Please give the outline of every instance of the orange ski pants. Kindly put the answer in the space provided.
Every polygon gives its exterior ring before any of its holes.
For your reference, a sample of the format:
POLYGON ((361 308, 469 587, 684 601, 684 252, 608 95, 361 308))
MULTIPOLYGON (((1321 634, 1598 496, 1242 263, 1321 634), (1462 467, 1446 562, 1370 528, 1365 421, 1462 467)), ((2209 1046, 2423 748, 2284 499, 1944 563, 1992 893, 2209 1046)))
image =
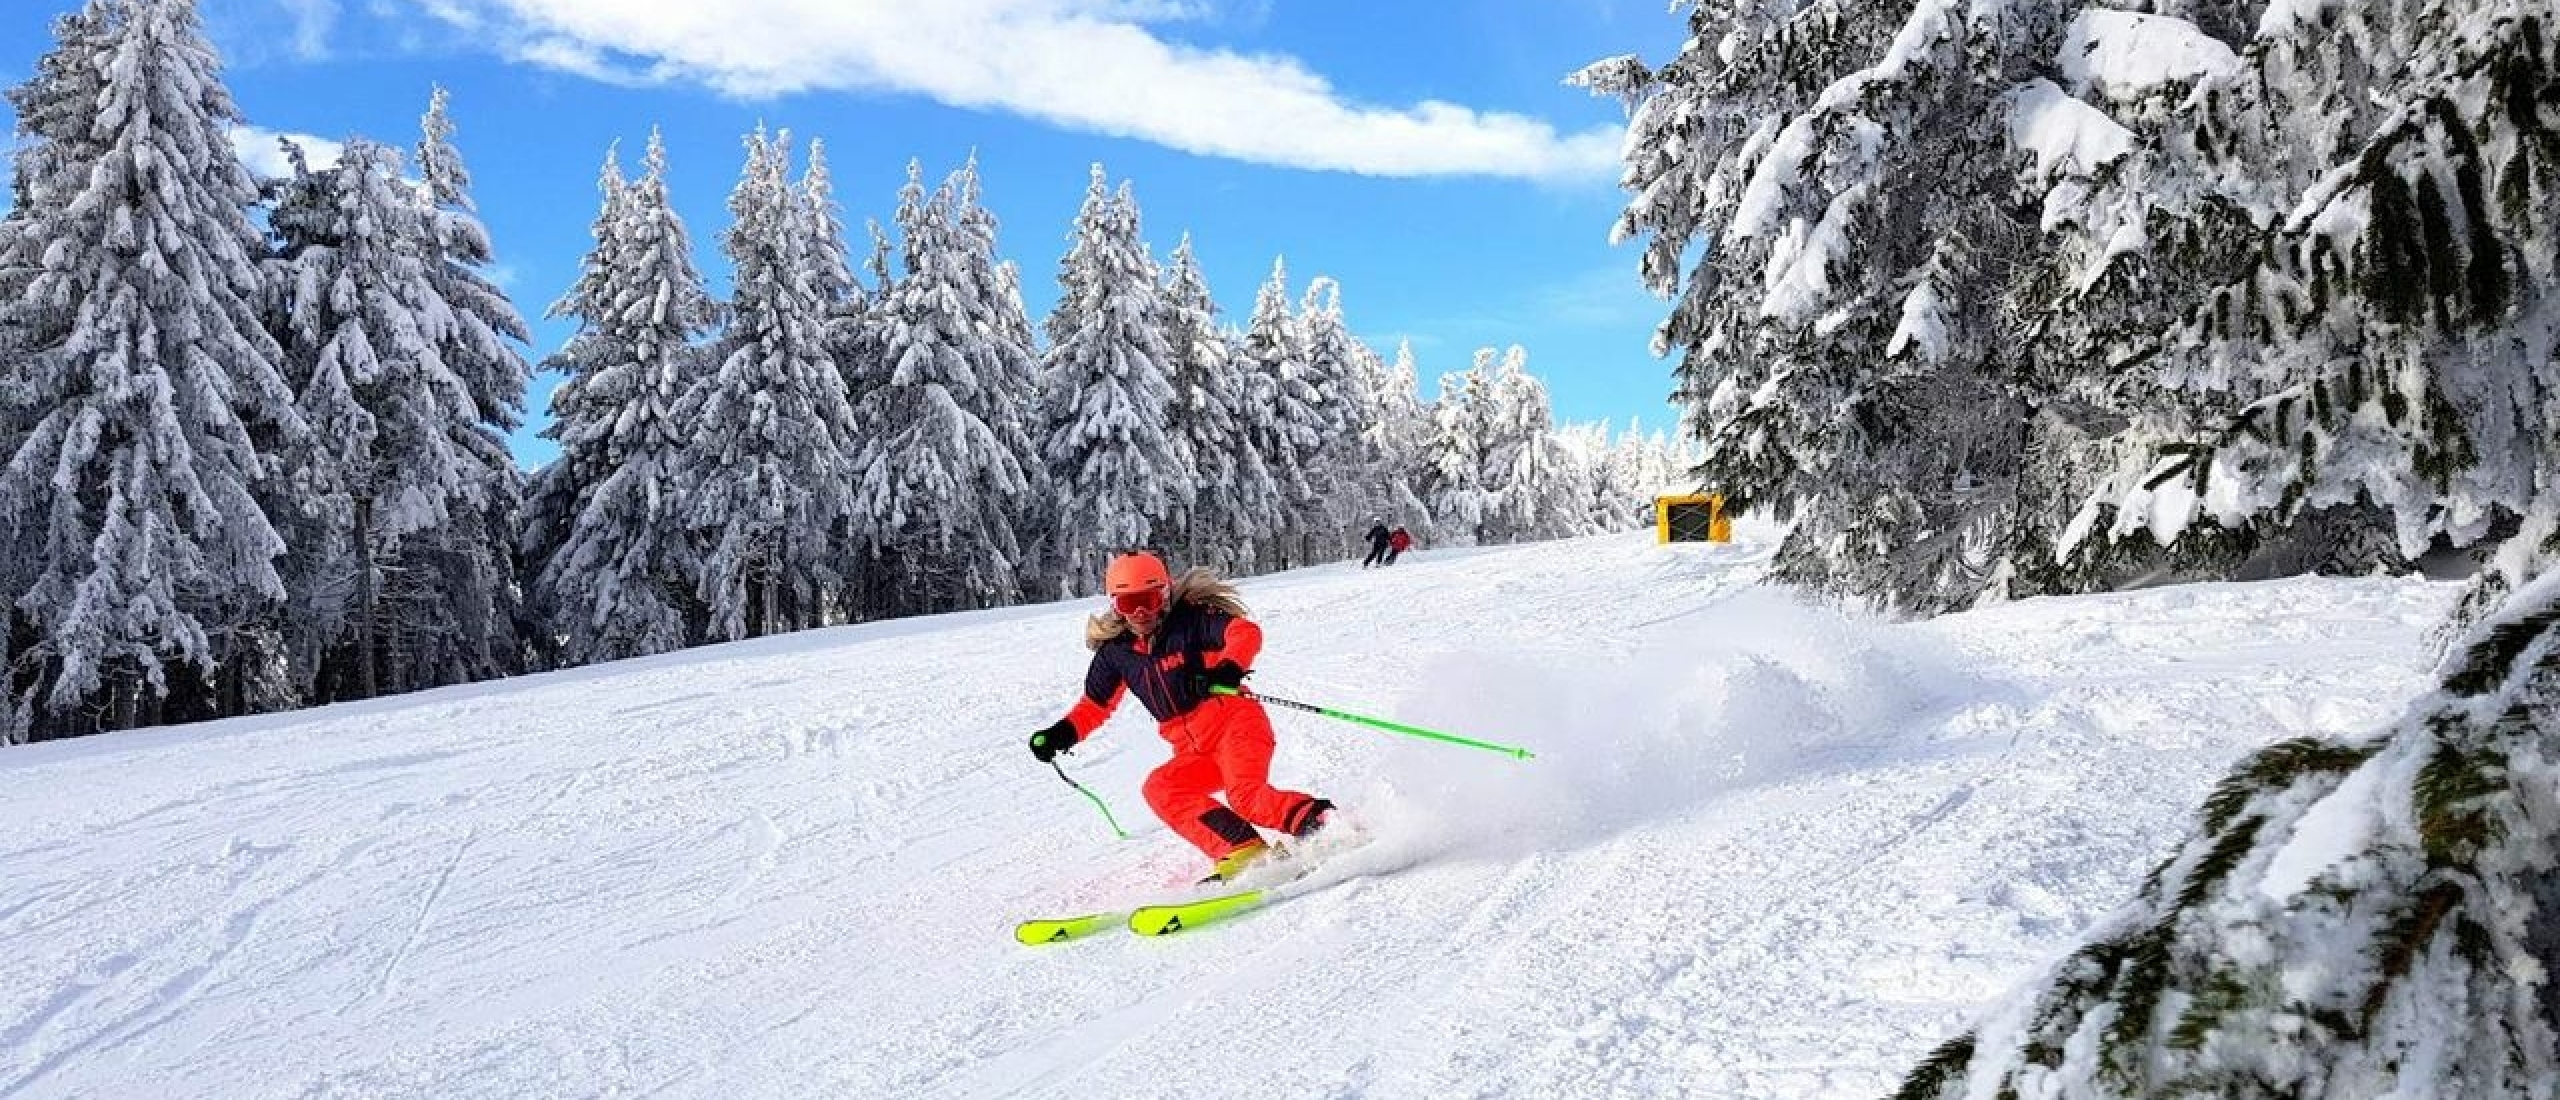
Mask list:
POLYGON ((1153 771, 1142 786, 1147 803, 1167 825, 1213 860, 1261 839, 1254 826, 1293 834, 1314 806, 1310 795, 1274 788, 1267 777, 1276 742, 1268 715, 1260 703, 1244 697, 1213 696, 1189 712, 1161 724, 1160 731, 1174 749, 1173 758, 1153 771), (1224 805, 1213 796, 1224 791, 1224 805))

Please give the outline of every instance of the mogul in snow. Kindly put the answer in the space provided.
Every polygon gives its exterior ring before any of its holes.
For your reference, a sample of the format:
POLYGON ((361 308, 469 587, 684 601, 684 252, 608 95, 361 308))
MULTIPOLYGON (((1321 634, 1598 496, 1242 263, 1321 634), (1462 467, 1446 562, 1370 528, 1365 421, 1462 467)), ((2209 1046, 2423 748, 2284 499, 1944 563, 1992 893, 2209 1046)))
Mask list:
POLYGON ((1175 755, 1151 774, 1142 788, 1149 805, 1163 821, 1212 860, 1212 880, 1226 880, 1271 853, 1258 828, 1306 839, 1327 824, 1331 801, 1273 787, 1268 774, 1276 740, 1265 707, 1240 689, 1262 644, 1262 631, 1249 619, 1235 587, 1204 568, 1193 567, 1176 582, 1160 557, 1143 552, 1121 555, 1109 564, 1104 580, 1111 607, 1088 622, 1087 643, 1094 653, 1081 698, 1064 718, 1030 736, 1030 751, 1045 764, 1093 734, 1131 690, 1154 717, 1175 755))

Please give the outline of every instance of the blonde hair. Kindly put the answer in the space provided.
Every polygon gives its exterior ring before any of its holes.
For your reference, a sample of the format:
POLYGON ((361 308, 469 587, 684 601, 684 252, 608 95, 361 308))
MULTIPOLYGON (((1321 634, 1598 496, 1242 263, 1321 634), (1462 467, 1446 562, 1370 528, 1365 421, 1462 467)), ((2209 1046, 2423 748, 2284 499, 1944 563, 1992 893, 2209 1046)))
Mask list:
MULTIPOLYGON (((1203 610, 1247 618, 1249 612, 1234 584, 1205 567, 1195 566, 1186 570, 1173 580, 1168 591, 1168 604, 1190 604, 1203 610)), ((1132 628, 1114 609, 1089 617, 1086 627, 1086 642, 1090 650, 1096 650, 1130 633, 1132 628)))

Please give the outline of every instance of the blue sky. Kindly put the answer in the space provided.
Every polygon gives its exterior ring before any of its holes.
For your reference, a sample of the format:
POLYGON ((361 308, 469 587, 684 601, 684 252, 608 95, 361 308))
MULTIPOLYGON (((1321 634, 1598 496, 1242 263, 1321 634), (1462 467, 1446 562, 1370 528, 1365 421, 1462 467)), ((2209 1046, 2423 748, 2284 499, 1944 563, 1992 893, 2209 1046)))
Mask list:
MULTIPOLYGON (((265 130, 411 145, 432 84, 446 85, 508 288, 536 323, 536 359, 558 347, 570 329, 537 317, 573 280, 596 204, 595 174, 608 145, 621 140, 630 164, 653 124, 666 130, 676 199, 715 282, 726 274, 716 248, 746 131, 761 122, 825 140, 848 219, 887 218, 911 157, 935 180, 976 151, 1007 256, 1021 264, 1035 320, 1055 300, 1055 269, 1092 162, 1133 182, 1159 256, 1189 231, 1222 306, 1240 322, 1275 256, 1287 257, 1294 294, 1319 273, 1339 279, 1352 326, 1385 354, 1410 338, 1430 397, 1439 373, 1463 369, 1477 346, 1524 344, 1562 419, 1669 424, 1669 366, 1647 350, 1663 306, 1637 283, 1634 247, 1610 247, 1607 232, 1624 199, 1615 185, 1621 107, 1560 84, 1562 76, 1598 57, 1634 51, 1659 64, 1678 47, 1682 23, 1655 0, 339 0, 201 0, 249 122, 265 130)), ((49 22, 76 0, 18 0, 0 10, 0 79, 17 84, 50 45, 49 22)), ((518 456, 538 464, 551 450, 534 436, 556 376, 538 379, 518 456)))

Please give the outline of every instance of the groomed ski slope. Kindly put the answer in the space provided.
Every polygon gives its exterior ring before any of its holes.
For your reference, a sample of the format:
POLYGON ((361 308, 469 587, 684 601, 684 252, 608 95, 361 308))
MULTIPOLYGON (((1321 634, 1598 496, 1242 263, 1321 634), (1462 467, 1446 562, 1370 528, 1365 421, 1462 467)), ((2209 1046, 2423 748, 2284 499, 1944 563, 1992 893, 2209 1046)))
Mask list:
POLYGON ((1143 898, 1196 872, 1196 860, 1144 810, 1137 784, 1167 752, 1134 704, 1068 762, 1137 834, 1123 842, 1021 744, 1069 703, 1084 665, 1078 603, 846 628, 353 707, 0 751, 0 1097, 1166 1097, 1872 1097, 2129 894, 2230 759, 2270 739, 2371 728, 2419 686, 2428 627, 2453 593, 2422 581, 2309 579, 2036 601, 1905 627, 1850 621, 1753 587, 1771 533, 1747 528, 1735 546, 1660 548, 1639 534, 1492 551, 1427 551, 1383 572, 1331 565, 1245 584, 1270 637, 1261 689, 1536 748, 1530 764, 1283 713, 1276 778, 1354 806, 1378 840, 1326 868, 1345 882, 1216 928, 1158 941, 1119 935, 1035 951, 1010 941, 1012 921, 1143 898))

